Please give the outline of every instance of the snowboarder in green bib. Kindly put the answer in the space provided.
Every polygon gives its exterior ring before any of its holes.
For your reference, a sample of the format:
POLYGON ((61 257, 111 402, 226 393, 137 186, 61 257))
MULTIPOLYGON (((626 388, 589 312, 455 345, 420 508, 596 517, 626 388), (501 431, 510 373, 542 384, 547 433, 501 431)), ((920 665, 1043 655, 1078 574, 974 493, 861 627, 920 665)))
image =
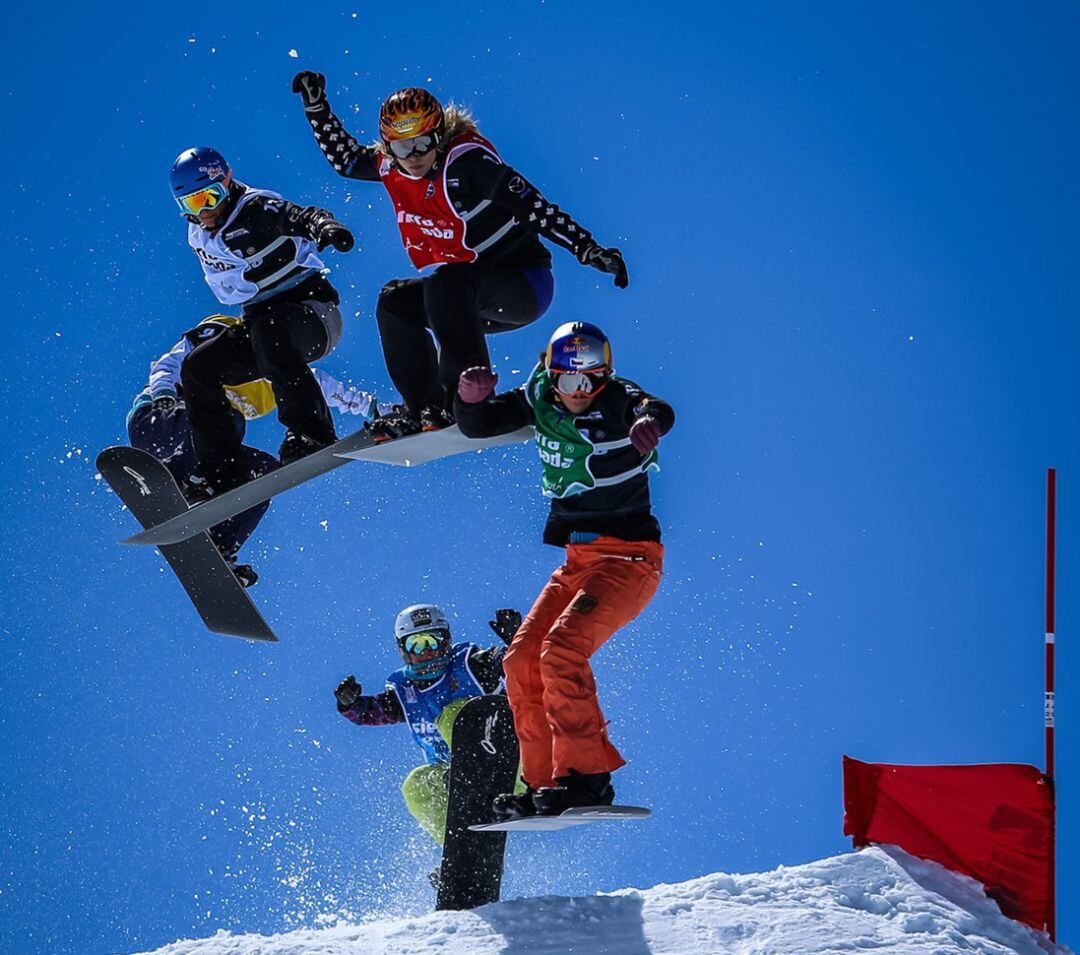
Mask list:
POLYGON ((651 511, 648 473, 658 469, 656 445, 675 422, 672 407, 631 381, 614 374, 609 339, 593 324, 578 322, 560 325, 525 386, 495 396, 496 375, 487 367, 468 368, 460 377, 454 413, 461 432, 472 438, 490 437, 533 425, 542 466, 542 490, 552 501, 543 541, 566 549, 566 562, 554 572, 516 634, 504 659, 504 672, 520 748, 526 792, 500 795, 493 806, 498 819, 511 819, 534 814, 557 814, 575 806, 610 805, 615 797, 610 774, 625 763, 609 739, 589 659, 616 631, 639 615, 654 595, 661 577, 663 553, 659 524, 651 511))
MULTIPOLYGON (((406 722, 426 758, 426 763, 413 769, 402 782, 402 793, 408 810, 427 833, 441 846, 444 841, 448 803, 447 779, 451 755, 452 724, 463 706, 474 697, 503 691, 502 662, 505 646, 483 648, 473 643, 453 643, 446 613, 433 604, 416 604, 402 610, 395 621, 395 639, 405 665, 388 676, 383 693, 364 696, 360 683, 351 674, 334 690, 339 712, 353 723, 369 726, 406 722)), ((499 609, 489 625, 504 643, 509 643, 521 622, 521 613, 511 609, 499 609)))

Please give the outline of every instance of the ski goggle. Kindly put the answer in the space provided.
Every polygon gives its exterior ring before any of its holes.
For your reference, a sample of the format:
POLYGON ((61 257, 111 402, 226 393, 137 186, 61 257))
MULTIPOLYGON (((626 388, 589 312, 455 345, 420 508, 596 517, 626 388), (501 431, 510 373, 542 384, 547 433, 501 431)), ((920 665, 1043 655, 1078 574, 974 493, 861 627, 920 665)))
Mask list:
POLYGON ((404 651, 410 654, 422 654, 429 651, 443 648, 445 641, 445 637, 440 631, 421 631, 407 636, 404 641, 404 651))
POLYGON ((416 156, 423 156, 437 147, 439 143, 439 137, 437 132, 429 132, 408 139, 385 141, 387 147, 395 158, 404 159, 416 156))
POLYGON ((554 372, 552 376, 554 387, 559 394, 569 397, 582 397, 599 393, 607 383, 608 372, 593 373, 577 372, 554 372))
POLYGON ((448 665, 450 648, 447 635, 438 631, 424 631, 407 636, 402 645, 403 655, 406 660, 405 672, 408 677, 419 679, 438 676, 448 665))
POLYGON ((228 196, 228 187, 221 183, 214 183, 207 187, 176 199, 176 200, 184 215, 198 216, 199 212, 203 210, 212 210, 222 203, 228 196))

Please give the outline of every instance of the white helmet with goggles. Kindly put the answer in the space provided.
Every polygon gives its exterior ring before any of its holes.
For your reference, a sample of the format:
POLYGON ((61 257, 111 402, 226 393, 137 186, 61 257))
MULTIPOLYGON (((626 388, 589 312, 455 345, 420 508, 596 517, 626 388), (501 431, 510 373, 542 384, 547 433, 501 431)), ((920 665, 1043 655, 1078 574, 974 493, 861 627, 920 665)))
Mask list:
POLYGON ((405 664, 405 675, 411 679, 435 679, 444 672, 449 663, 452 647, 449 619, 440 608, 432 604, 416 604, 406 608, 399 613, 395 622, 395 639, 405 664))

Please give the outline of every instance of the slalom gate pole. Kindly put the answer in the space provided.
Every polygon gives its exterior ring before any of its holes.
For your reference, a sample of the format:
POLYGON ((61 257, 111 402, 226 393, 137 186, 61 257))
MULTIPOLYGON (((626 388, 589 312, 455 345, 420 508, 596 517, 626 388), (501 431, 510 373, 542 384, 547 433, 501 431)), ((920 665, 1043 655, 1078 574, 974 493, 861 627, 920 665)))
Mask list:
POLYGON ((1044 706, 1045 741, 1045 774, 1050 790, 1053 813, 1051 824, 1049 859, 1049 916, 1046 928, 1051 941, 1056 941, 1056 796, 1054 780, 1055 728, 1055 561, 1056 535, 1056 469, 1050 467, 1047 471, 1046 563, 1045 632, 1045 683, 1044 706))

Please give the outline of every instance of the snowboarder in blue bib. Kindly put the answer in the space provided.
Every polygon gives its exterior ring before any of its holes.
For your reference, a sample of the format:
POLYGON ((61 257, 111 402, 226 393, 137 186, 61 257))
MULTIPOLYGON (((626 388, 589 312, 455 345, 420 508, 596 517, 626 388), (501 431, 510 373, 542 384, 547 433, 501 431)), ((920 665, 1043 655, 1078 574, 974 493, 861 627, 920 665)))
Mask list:
POLYGON ((328 354, 338 344, 343 326, 338 293, 325 277, 327 271, 318 254, 330 245, 344 253, 355 246, 352 233, 325 209, 295 205, 273 191, 250 187, 236 180, 223 155, 208 146, 186 149, 175 161, 170 177, 173 196, 188 224, 187 238, 202 267, 205 280, 221 304, 242 306, 241 321, 218 337, 195 348, 183 364, 182 376, 196 459, 196 471, 188 482, 206 497, 229 489, 244 480, 236 453, 242 439, 222 386, 262 378, 268 380, 275 395, 278 417, 287 430, 278 455, 284 465, 335 442, 336 434, 324 396, 308 365, 328 354))
MULTIPOLYGON (((406 806, 421 827, 441 846, 444 842, 448 800, 448 773, 451 757, 453 723, 463 706, 474 697, 504 692, 502 666, 506 646, 483 648, 471 642, 453 644, 448 618, 438 606, 418 603, 402 610, 395 621, 395 639, 405 665, 388 676, 383 693, 364 696, 360 682, 351 674, 334 690, 339 712, 355 724, 367 726, 407 723, 427 762, 408 773, 401 787, 406 806)), ((511 609, 499 609, 489 625, 504 643, 509 643, 521 623, 521 614, 511 609)))

